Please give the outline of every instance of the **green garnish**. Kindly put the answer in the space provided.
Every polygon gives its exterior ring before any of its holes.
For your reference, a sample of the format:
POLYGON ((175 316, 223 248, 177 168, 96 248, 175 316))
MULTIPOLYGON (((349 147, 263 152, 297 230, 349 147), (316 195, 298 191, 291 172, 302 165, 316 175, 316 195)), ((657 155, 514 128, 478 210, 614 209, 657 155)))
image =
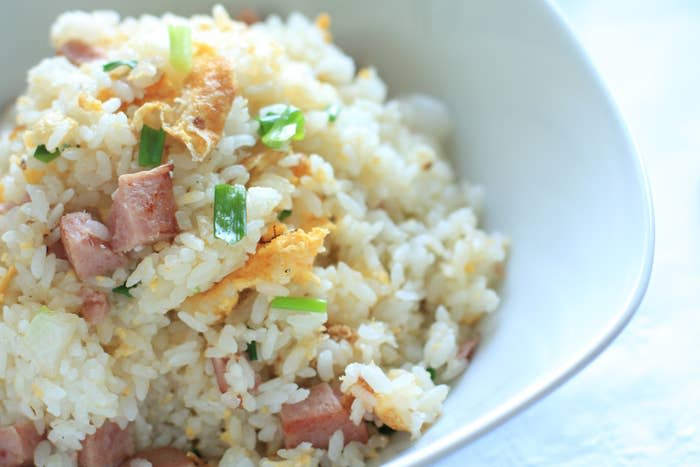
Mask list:
POLYGON ((34 153, 34 157, 44 163, 49 163, 60 156, 60 151, 58 148, 53 152, 49 152, 44 144, 37 146, 34 153))
POLYGON ((142 128, 140 137, 138 163, 141 167, 154 167, 160 164, 161 162, 166 132, 161 128, 157 130, 144 124, 142 128))
POLYGON ((186 73, 190 71, 192 66, 192 50, 191 29, 187 26, 181 26, 169 25, 168 28, 170 49, 169 50, 169 60, 174 69, 180 72, 186 73))
POLYGON ((51 313, 52 311, 52 310, 48 308, 49 307, 45 305, 41 305, 39 309, 39 313, 51 313))
POLYGON ((263 144, 273 149, 284 149, 290 141, 296 141, 304 139, 304 125, 305 121, 303 113, 298 109, 290 105, 280 104, 276 104, 262 108, 258 120, 260 124, 259 132, 263 144))
POLYGON ((322 299, 302 297, 286 297, 278 296, 272 300, 271 305, 270 303, 271 308, 318 313, 325 313, 327 309, 327 302, 322 299))
POLYGON ((233 244, 241 240, 246 234, 246 189, 241 185, 220 184, 215 186, 214 195, 214 236, 227 242, 233 244))
POLYGON ((126 66, 130 68, 130 69, 134 69, 137 65, 137 61, 133 60, 118 60, 107 63, 103 65, 103 71, 108 72, 113 70, 121 66, 126 66))
POLYGON ((337 104, 331 104, 326 110, 326 111, 328 115, 328 121, 332 123, 333 122, 335 122, 341 112, 342 108, 337 104))
POLYGON ((426 370, 430 375, 432 381, 435 382, 436 376, 436 371, 434 368, 430 367, 426 368, 426 370))
POLYGON ((292 212, 292 210, 285 209, 285 210, 280 211, 280 212, 277 217, 278 217, 278 220, 282 221, 287 218, 291 216, 292 212))
POLYGON ((247 345, 246 352, 250 361, 255 361, 258 359, 257 354, 257 346, 256 341, 252 341, 247 345))
POLYGON ((122 295, 131 298, 133 298, 132 294, 130 293, 130 289, 134 288, 139 285, 138 284, 138 283, 128 287, 127 288, 126 284, 113 288, 112 291, 113 293, 122 295))
POLYGON ((379 433, 386 435, 388 435, 392 434, 396 432, 396 430, 392 429, 392 428, 385 424, 378 428, 379 433))

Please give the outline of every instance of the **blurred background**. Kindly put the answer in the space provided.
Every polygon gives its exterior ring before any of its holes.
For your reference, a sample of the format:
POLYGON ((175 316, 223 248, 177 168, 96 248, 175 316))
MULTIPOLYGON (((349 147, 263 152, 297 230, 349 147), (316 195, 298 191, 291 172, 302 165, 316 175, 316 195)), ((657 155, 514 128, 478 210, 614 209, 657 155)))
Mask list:
POLYGON ((700 202, 700 0, 555 0, 591 57, 625 117, 648 171, 655 205, 657 243, 654 266, 650 286, 641 308, 620 337, 593 363, 564 386, 527 411, 443 461, 444 466, 700 466, 700 202))

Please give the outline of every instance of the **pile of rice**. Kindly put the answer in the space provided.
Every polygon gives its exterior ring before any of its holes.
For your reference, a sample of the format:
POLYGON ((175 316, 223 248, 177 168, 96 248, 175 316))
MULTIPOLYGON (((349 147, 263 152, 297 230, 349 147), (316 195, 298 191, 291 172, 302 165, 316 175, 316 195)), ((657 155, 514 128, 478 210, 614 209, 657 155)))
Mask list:
POLYGON ((231 19, 222 7, 215 7, 212 16, 119 18, 115 12, 67 12, 58 18, 50 33, 54 47, 76 38, 107 51, 104 59, 76 66, 61 56, 46 58, 29 71, 27 92, 16 101, 16 129, 0 141, 0 195, 8 208, 0 217, 0 289, 3 307, 0 319, 0 427, 30 418, 47 437, 34 452, 36 465, 74 465, 81 441, 108 420, 135 427, 137 447, 169 445, 199 453, 214 465, 314 465, 357 465, 374 456, 390 439, 376 428, 385 424, 417 436, 439 417, 448 389, 444 384, 461 374, 469 361, 456 355, 480 317, 496 309, 500 300, 494 289, 503 272, 508 240, 479 230, 477 216, 482 191, 457 179, 441 150, 450 125, 444 106, 424 96, 386 101, 387 88, 373 69, 356 69, 353 60, 332 43, 325 14, 313 22, 296 13, 285 21, 275 16, 249 26, 231 19), (130 254, 128 266, 87 281, 88 286, 108 293, 112 310, 102 324, 92 328, 79 316, 81 282, 68 264, 46 248, 60 238, 58 223, 62 214, 87 209, 105 219, 119 175, 143 170, 137 163, 140 124, 133 117, 146 90, 168 72, 168 24, 189 24, 194 43, 205 44, 232 63, 237 92, 218 145, 204 161, 196 162, 185 146, 169 138, 165 157, 174 163, 173 178, 180 232, 172 242, 162 242, 130 254), (203 303, 200 295, 253 256, 262 237, 283 209, 293 212, 283 223, 291 230, 322 233, 323 247, 314 260, 313 275, 286 282, 258 280, 235 300, 225 296, 220 303, 203 303), (320 380, 338 384, 343 392, 353 396, 351 418, 370 422, 369 443, 352 442, 343 447, 342 433, 335 434, 327 451, 306 444, 284 450, 279 419, 281 404, 302 401, 320 380), (233 246, 212 236, 213 187, 226 182, 247 187, 247 236, 233 246), (263 106, 286 102, 304 111, 306 136, 282 153, 261 146, 256 117, 263 106), (46 346, 26 339, 28 325, 44 306, 62 317, 66 328, 46 346), (292 313, 269 309, 274 296, 322 297, 328 301, 328 313, 292 313), (210 359, 230 356, 226 370, 227 392, 218 389, 210 359), (45 164, 32 156, 37 145, 63 150, 55 161, 45 164), (136 59, 137 67, 110 74, 101 69, 106 61, 136 59), (257 363, 241 357, 250 341, 257 341, 257 363), (111 293, 112 287, 130 285, 133 298, 111 293), (327 108, 333 104, 342 108, 335 122, 329 120, 327 108))

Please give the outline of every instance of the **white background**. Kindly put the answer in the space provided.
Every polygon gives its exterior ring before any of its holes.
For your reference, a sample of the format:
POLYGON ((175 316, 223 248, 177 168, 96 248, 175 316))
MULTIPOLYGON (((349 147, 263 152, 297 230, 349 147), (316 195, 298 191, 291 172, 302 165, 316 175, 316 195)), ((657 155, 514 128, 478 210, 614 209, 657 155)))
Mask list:
POLYGON ((700 466, 700 93, 700 0, 557 0, 558 4, 599 70, 625 116, 649 172, 655 207, 657 240, 654 270, 645 300, 627 329, 599 358, 568 383, 529 410, 441 462, 442 466, 700 466))

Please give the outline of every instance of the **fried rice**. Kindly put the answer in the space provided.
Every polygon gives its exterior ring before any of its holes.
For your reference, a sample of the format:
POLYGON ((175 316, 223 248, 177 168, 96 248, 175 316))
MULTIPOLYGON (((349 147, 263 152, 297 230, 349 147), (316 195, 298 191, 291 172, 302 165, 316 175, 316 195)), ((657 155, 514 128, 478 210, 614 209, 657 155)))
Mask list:
MULTIPOLYGON (((0 139, 0 288, 0 426, 22 440, 20 425, 37 431, 28 449, 35 465, 159 465, 155 455, 134 452, 168 446, 185 452, 193 465, 361 465, 388 444, 394 430, 418 436, 439 417, 450 383, 465 370, 475 343, 477 322, 498 307, 497 285, 503 274, 508 239, 482 231, 477 224, 482 189, 457 178, 442 149, 451 127, 446 106, 422 94, 387 100, 387 87, 373 68, 360 68, 332 42, 327 14, 311 21, 299 14, 247 23, 233 19, 218 5, 209 16, 120 18, 115 12, 66 12, 51 28, 51 43, 59 53, 40 62, 29 71, 26 91, 16 102, 14 127, 0 139), (153 219, 126 197, 129 178, 153 169, 138 162, 146 125, 164 133, 160 193, 172 198, 172 212, 161 212, 165 202, 155 201, 153 219), (215 231, 215 190, 221 184, 245 188, 244 236, 228 242, 215 231), (275 146, 265 139, 264 110, 280 106, 303 115, 294 138, 275 146), (105 435, 107 428, 129 439, 120 456, 91 462, 86 442, 105 435), (169 30, 180 25, 191 31, 191 68, 183 72, 173 63, 169 30), (334 403, 333 414, 303 406, 309 397, 334 403), (154 228, 156 233, 134 238, 133 227, 154 228), (161 221, 142 226, 160 215, 171 216, 167 229, 161 221), (106 265, 103 252, 116 260, 106 265)), ((0 429, 0 451, 11 442, 0 429)))

